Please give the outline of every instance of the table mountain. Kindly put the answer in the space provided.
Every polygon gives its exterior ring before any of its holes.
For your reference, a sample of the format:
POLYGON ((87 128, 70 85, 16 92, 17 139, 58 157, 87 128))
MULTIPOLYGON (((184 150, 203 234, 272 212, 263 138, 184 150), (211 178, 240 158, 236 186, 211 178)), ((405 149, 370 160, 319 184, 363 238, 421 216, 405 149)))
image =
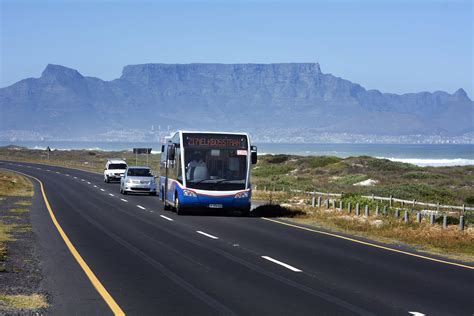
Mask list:
POLYGON ((451 94, 442 91, 411 93, 400 95, 365 89, 358 84, 322 72, 318 63, 284 63, 280 64, 146 64, 125 66, 121 78, 109 81, 83 76, 76 70, 57 65, 47 65, 40 78, 25 79, 0 90, 0 131, 11 130, 42 132, 57 136, 79 137, 112 130, 138 128, 148 129, 153 125, 172 126, 176 128, 243 130, 250 128, 309 128, 313 131, 381 135, 400 135, 417 134, 454 136, 472 132, 474 128, 474 104, 462 88, 451 94))

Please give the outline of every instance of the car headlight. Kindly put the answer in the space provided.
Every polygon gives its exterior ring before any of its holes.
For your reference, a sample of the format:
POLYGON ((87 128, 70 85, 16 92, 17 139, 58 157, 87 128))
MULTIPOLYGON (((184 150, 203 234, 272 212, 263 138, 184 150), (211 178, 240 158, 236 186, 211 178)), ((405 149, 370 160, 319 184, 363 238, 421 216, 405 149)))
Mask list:
POLYGON ((240 192, 236 194, 234 198, 238 199, 243 198, 248 198, 249 196, 249 192, 247 191, 243 191, 245 192, 240 192))
POLYGON ((196 193, 192 192, 194 191, 187 190, 183 190, 183 195, 186 197, 197 197, 196 193))
POLYGON ((124 182, 128 183, 132 183, 132 180, 130 179, 126 179, 126 181, 124 182))

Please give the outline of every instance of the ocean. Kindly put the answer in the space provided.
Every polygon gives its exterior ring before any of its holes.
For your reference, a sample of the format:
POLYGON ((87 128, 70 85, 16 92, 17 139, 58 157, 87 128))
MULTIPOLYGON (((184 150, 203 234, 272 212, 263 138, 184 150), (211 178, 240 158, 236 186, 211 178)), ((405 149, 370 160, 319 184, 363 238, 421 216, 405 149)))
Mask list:
MULTIPOLYGON (((457 145, 451 144, 356 144, 332 144, 300 143, 296 144, 274 143, 257 143, 259 154, 286 154, 303 155, 307 156, 312 155, 330 155, 344 158, 351 156, 359 156, 363 155, 389 159, 391 160, 415 164, 421 166, 441 166, 474 165, 474 145, 468 144, 457 145)), ((130 150, 135 147, 152 148, 152 153, 158 153, 161 149, 161 144, 156 142, 85 142, 63 141, 50 141, 46 142, 36 141, 20 141, 12 142, 0 141, 0 146, 15 145, 22 146, 33 149, 44 149, 48 146, 52 149, 68 150, 77 149, 110 151, 121 150, 130 150)))

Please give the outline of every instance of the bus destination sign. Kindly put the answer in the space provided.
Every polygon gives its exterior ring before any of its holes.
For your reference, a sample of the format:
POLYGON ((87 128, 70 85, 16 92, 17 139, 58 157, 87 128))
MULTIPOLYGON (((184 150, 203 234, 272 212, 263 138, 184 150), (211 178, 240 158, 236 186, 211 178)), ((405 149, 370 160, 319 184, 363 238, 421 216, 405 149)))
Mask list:
POLYGON ((184 145, 187 147, 207 147, 228 148, 232 148, 247 149, 247 140, 245 136, 241 135, 230 135, 208 134, 183 134, 184 145))

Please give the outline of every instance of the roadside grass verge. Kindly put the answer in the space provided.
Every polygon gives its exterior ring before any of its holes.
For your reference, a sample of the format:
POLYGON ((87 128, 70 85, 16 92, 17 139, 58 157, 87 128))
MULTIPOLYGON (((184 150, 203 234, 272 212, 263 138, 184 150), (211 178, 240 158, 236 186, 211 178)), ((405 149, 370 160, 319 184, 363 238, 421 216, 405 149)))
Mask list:
POLYGON ((10 196, 33 197, 33 188, 32 184, 28 179, 13 172, 6 171, 4 170, 0 170, 0 196, 10 196))
POLYGON ((313 208, 305 204, 300 201, 293 201, 293 203, 300 203, 296 206, 293 204, 284 204, 276 206, 277 209, 283 208, 287 210, 277 212, 285 215, 279 217, 298 223, 331 230, 362 237, 390 244, 411 246, 417 250, 455 259, 470 262, 474 262, 474 228, 468 226, 463 232, 459 231, 456 225, 450 226, 446 229, 442 229, 442 225, 430 225, 427 218, 424 218, 420 224, 411 221, 405 224, 402 219, 398 219, 390 216, 357 216, 353 214, 348 214, 347 210, 339 210, 320 208, 313 208), (288 217, 286 214, 292 214, 288 217))
POLYGON ((14 295, 0 294, 0 309, 13 310, 36 310, 48 307, 47 300, 45 296, 40 294, 20 295, 14 295))
MULTIPOLYGON (((48 160, 48 155, 45 150, 29 149, 17 146, 7 146, 5 147, 0 147, 0 159, 3 160, 34 163, 72 168, 101 173, 103 173, 105 164, 108 158, 118 158, 126 160, 129 165, 147 165, 147 160, 146 155, 140 155, 136 156, 131 150, 116 151, 82 150, 56 150, 54 149, 50 152, 48 160)), ((156 172, 158 172, 160 163, 160 154, 150 154, 148 157, 148 165, 156 172)))

